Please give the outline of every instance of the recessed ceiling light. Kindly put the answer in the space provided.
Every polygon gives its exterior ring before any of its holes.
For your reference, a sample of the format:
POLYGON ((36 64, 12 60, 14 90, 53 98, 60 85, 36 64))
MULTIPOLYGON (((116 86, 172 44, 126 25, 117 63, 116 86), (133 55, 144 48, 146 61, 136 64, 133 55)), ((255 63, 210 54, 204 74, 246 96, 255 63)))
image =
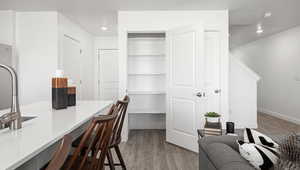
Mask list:
POLYGON ((257 29, 262 29, 262 25, 260 24, 258 24, 257 27, 257 29))
POLYGON ((256 33, 259 34, 263 33, 264 31, 262 28, 261 24, 258 24, 257 27, 256 33))
POLYGON ((264 18, 267 18, 272 16, 272 13, 271 12, 267 12, 264 14, 264 18))
POLYGON ((256 33, 259 34, 261 34, 265 31, 262 29, 257 29, 256 33))
POLYGON ((108 28, 104 26, 103 27, 102 25, 101 30, 106 31, 108 28))

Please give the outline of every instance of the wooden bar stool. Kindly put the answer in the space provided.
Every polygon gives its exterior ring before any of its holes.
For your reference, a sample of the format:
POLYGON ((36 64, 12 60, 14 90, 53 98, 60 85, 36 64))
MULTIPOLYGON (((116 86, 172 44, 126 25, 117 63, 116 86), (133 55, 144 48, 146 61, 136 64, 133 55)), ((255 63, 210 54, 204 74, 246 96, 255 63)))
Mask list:
POLYGON ((121 134, 125 117, 126 115, 128 105, 130 101, 130 100, 129 96, 125 96, 123 100, 119 100, 116 104, 116 108, 117 107, 119 112, 114 125, 113 129, 113 133, 112 137, 110 141, 109 148, 107 155, 108 160, 109 164, 111 170, 115 170, 115 166, 121 166, 123 170, 126 170, 126 166, 120 150, 119 147, 120 142, 121 144, 121 134), (120 163, 114 163, 111 150, 113 149, 114 148, 120 163))
POLYGON ((54 155, 52 159, 48 165, 46 169, 47 170, 60 170, 61 168, 64 164, 68 156, 71 146, 72 141, 72 137, 69 135, 65 135, 62 141, 54 155))
MULTIPOLYGON (((126 168, 125 163, 119 148, 119 145, 121 141, 121 134, 124 121, 126 114, 127 108, 130 101, 130 98, 127 96, 125 96, 123 100, 119 100, 116 104, 117 112, 118 110, 117 117, 113 126, 112 135, 112 136, 109 143, 109 149, 107 153, 108 164, 104 164, 107 165, 109 165, 110 169, 113 170, 115 169, 115 166, 120 166, 123 168, 122 169, 126 170, 126 168), (118 157, 120 163, 114 163, 111 150, 113 147, 118 157)), ((73 148, 74 147, 78 147, 81 140, 83 136, 81 136, 72 143, 73 148)), ((87 147, 89 146, 84 146, 85 149, 89 148, 87 147)), ((94 153, 93 149, 92 148, 92 153, 94 153)), ((108 113, 111 114, 112 114, 112 112, 108 113)))
POLYGON ((80 141, 79 145, 75 150, 72 156, 66 162, 63 167, 64 170, 104 170, 104 163, 107 153, 112 135, 114 124, 118 114, 118 108, 114 104, 109 111, 108 115, 102 115, 94 118, 86 131, 82 137, 80 141))

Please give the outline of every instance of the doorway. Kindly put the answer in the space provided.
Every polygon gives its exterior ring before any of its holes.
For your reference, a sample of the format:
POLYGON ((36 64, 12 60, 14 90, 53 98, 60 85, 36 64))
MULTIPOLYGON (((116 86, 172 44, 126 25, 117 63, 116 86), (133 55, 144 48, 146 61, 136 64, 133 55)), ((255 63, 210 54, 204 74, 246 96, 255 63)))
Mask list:
POLYGON ((119 68, 118 61, 118 49, 99 49, 98 52, 98 64, 97 89, 98 93, 97 98, 101 100, 110 100, 117 101, 118 99, 119 77, 118 66, 119 68))
POLYGON ((126 90, 131 98, 131 102, 128 108, 128 130, 141 129, 166 129, 166 141, 196 152, 197 150, 197 129, 204 127, 204 116, 205 112, 214 111, 221 112, 220 75, 220 68, 221 64, 220 59, 221 39, 218 31, 205 31, 202 25, 191 26, 175 28, 162 33, 140 33, 127 33, 127 41, 126 45, 127 61, 126 90))

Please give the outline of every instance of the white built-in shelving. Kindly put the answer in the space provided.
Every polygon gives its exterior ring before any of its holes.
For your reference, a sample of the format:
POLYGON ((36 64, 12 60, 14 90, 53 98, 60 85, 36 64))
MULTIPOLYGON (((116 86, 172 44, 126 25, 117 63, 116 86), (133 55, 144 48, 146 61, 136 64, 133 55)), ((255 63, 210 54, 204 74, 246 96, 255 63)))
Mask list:
POLYGON ((160 114, 166 112, 166 92, 165 88, 166 84, 166 67, 165 44, 165 34, 136 34, 129 34, 128 39, 128 93, 131 98, 131 103, 129 106, 129 113, 133 113, 160 114))
POLYGON ((143 95, 155 95, 166 94, 166 92, 164 91, 151 91, 147 90, 149 91, 143 90, 141 91, 128 91, 128 94, 143 95))
POLYGON ((128 75, 133 76, 153 76, 157 75, 158 76, 167 74, 165 73, 128 73, 128 75))
POLYGON ((148 58, 146 57, 151 58, 149 57, 156 58, 165 58, 165 54, 129 54, 128 57, 131 58, 148 58))
POLYGON ((135 114, 141 114, 139 113, 148 114, 161 114, 166 112, 166 111, 162 109, 163 110, 156 110, 142 109, 132 109, 130 112, 130 113, 135 114))

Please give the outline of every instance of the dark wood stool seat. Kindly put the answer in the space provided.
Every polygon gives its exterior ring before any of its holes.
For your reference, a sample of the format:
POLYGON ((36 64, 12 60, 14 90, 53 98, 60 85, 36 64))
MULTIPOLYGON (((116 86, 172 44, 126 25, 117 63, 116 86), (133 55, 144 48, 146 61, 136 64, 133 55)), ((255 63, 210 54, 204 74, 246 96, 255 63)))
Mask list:
MULTIPOLYGON (((109 165, 110 169, 113 170, 115 169, 114 166, 121 166, 123 170, 126 170, 125 160, 124 162, 119 146, 119 145, 121 142, 121 133, 123 125, 123 124, 127 110, 127 109, 130 99, 128 96, 125 96, 123 100, 119 100, 116 104, 117 109, 118 107, 118 112, 117 117, 115 121, 113 129, 112 134, 108 148, 107 154, 106 156, 108 160, 108 164, 104 164, 107 165, 109 165), (114 163, 111 150, 113 148, 114 148, 120 163, 114 163)), ((79 138, 75 140, 72 144, 73 147, 78 147, 80 142, 81 141, 83 136, 80 136, 79 138)), ((86 145, 84 147, 86 150, 88 146, 86 145)), ((92 153, 94 152, 93 150, 92 153)))

